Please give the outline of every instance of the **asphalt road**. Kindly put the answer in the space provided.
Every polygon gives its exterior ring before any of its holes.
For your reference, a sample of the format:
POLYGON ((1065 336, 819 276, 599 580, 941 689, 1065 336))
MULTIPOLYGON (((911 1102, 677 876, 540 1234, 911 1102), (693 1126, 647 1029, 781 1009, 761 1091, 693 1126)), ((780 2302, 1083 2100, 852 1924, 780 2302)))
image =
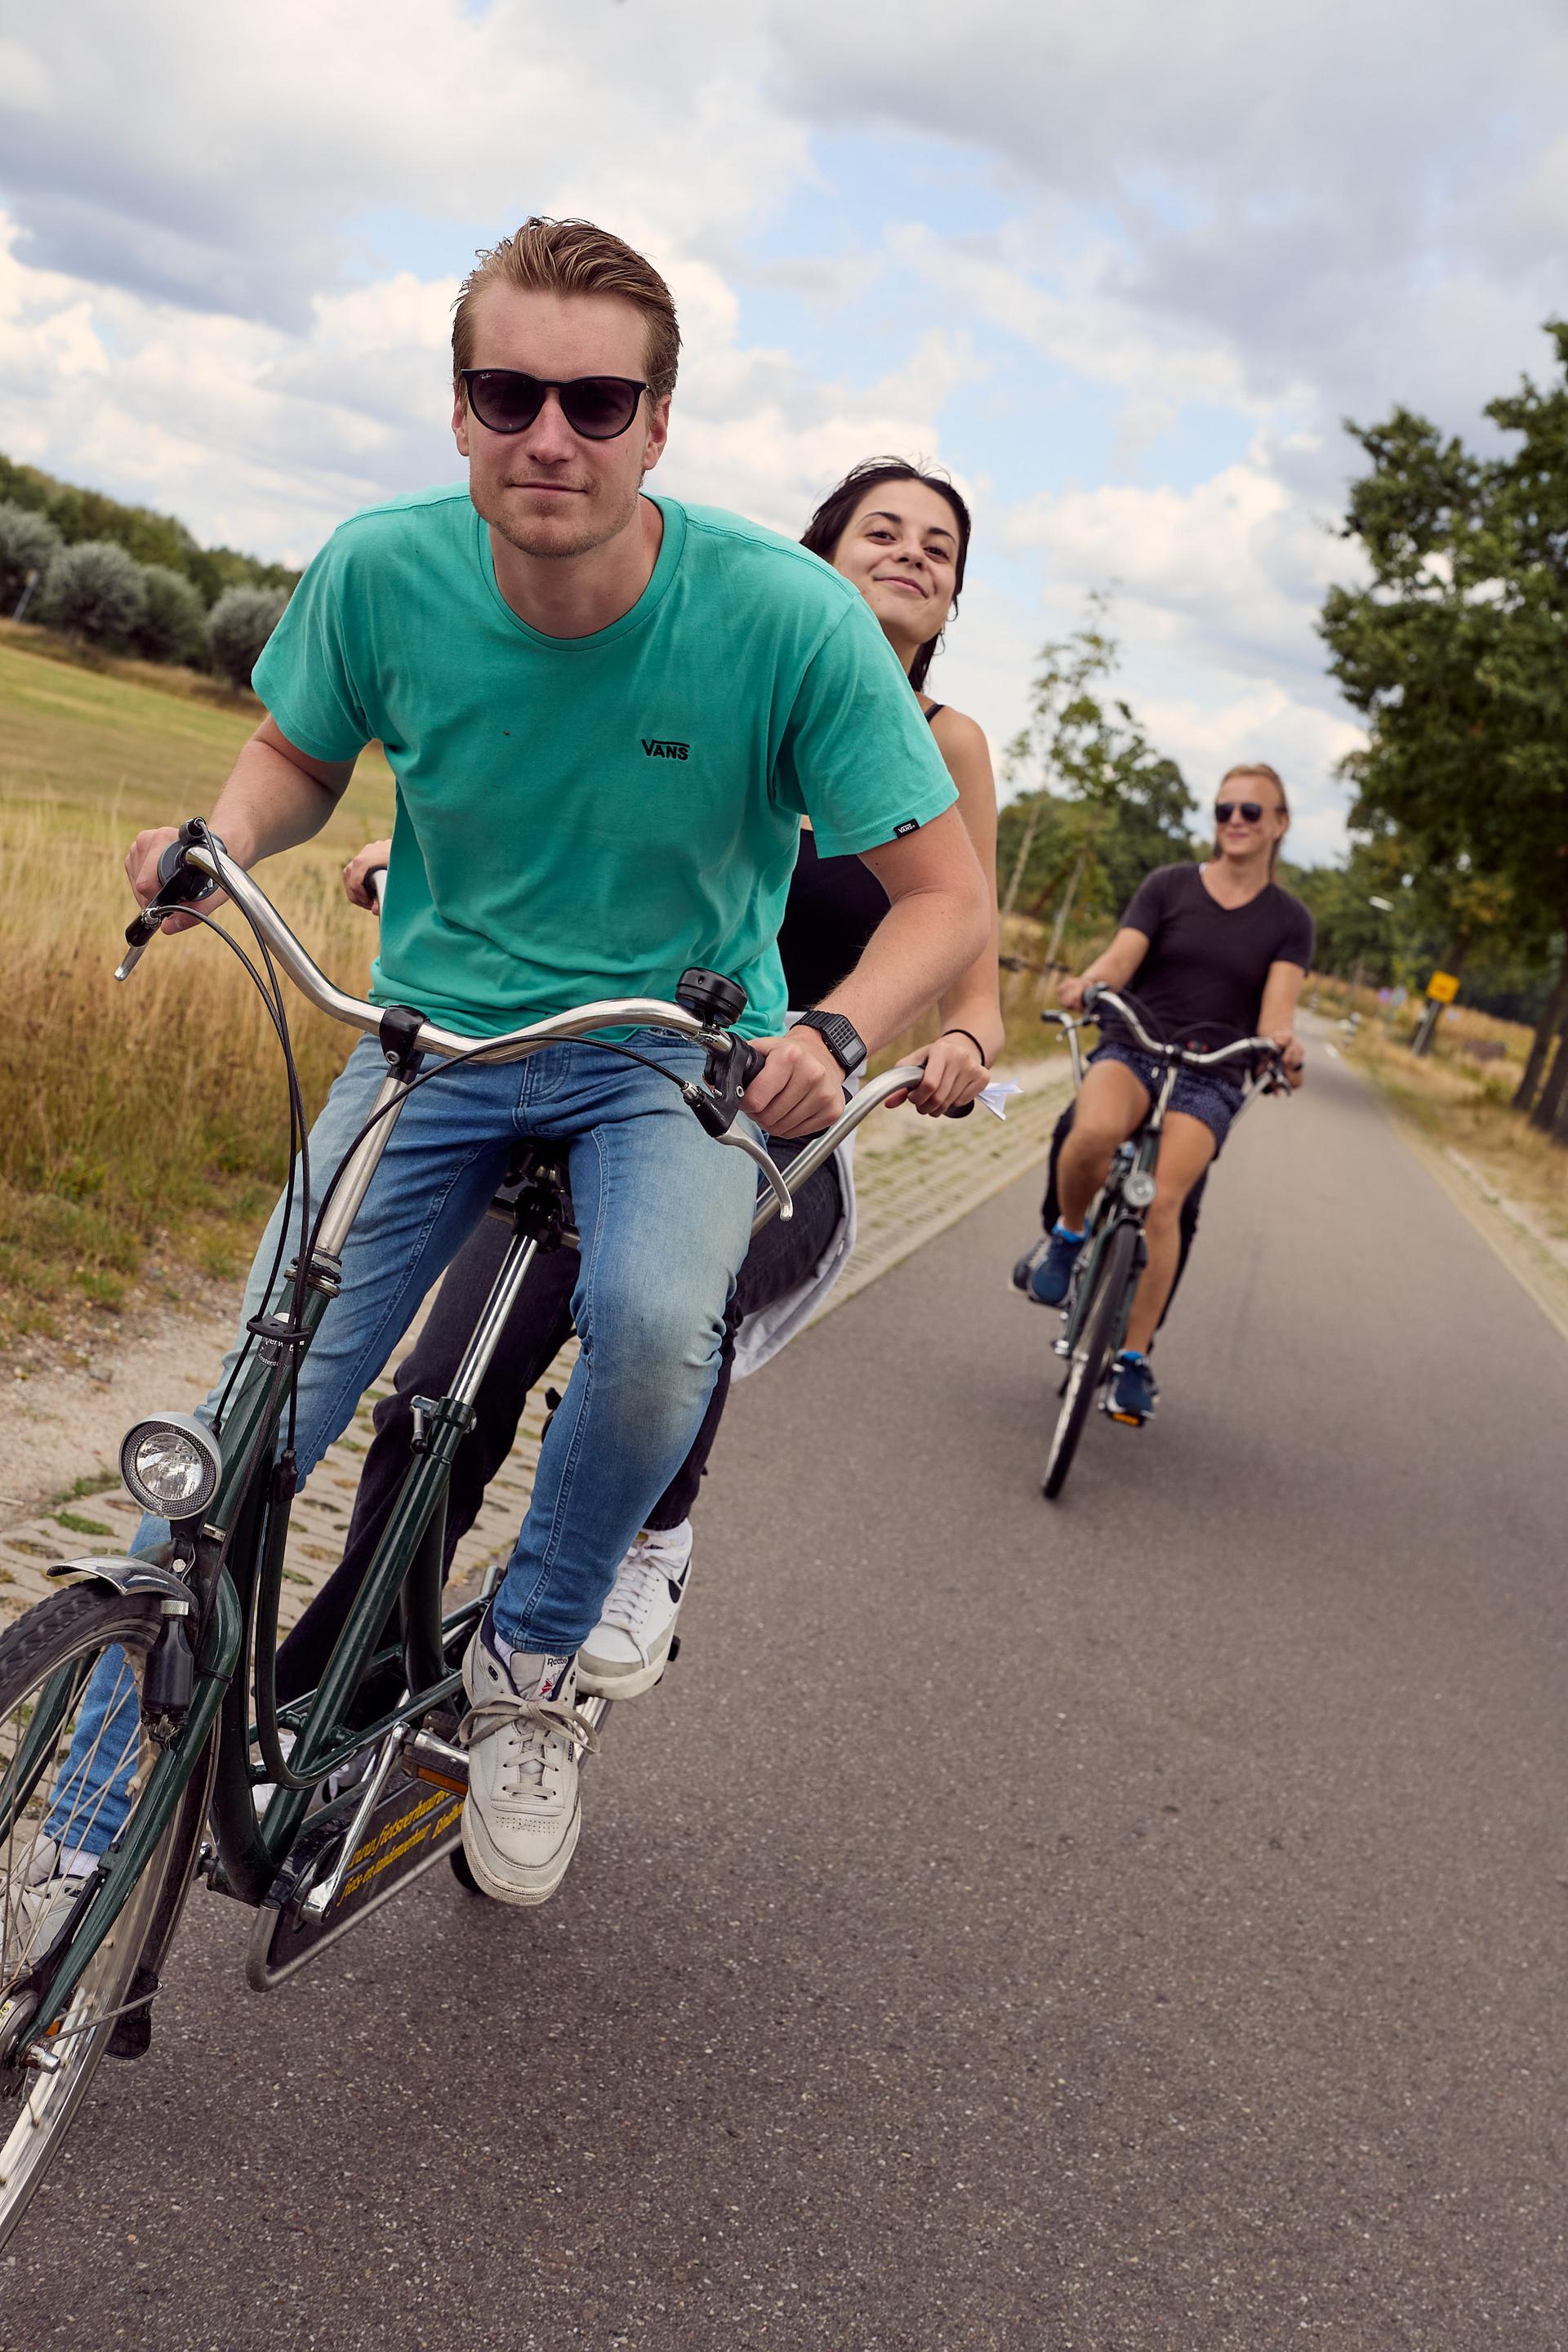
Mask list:
POLYGON ((1568 2343, 1563 2186, 1568 1647, 1561 1489, 1568 1349, 1341 1066, 1319 1060, 1309 1096, 1252 1114, 1216 1177, 1181 1307, 1158 1351, 1165 1402, 1147 1433, 1092 1424, 1062 1505, 1040 1499, 1052 1319, 1003 1293, 1036 1188, 1018 1185, 862 1294, 738 1393, 702 1514, 685 1654, 656 1695, 618 1710, 588 1781, 584 1845, 559 1898, 527 1915, 465 1897, 442 1870, 273 1997, 242 1990, 244 1915, 206 1895, 195 1904, 146 2063, 100 2072, 89 2112, 0 2272, 0 2346, 360 2352, 1186 2352, 1310 2346, 1529 2352, 1568 2343))

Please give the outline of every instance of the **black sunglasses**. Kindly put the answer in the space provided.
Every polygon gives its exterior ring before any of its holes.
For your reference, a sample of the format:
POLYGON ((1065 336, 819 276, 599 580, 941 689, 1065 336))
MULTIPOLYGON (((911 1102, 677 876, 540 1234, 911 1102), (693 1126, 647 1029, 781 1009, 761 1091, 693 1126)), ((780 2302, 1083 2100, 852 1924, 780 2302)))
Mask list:
POLYGON ((1216 821, 1221 826, 1227 824, 1238 810, 1243 819, 1249 824, 1258 824, 1264 813, 1262 805, 1253 800, 1236 803, 1222 801, 1215 803, 1215 814, 1216 821))
POLYGON ((551 391, 555 393, 567 425, 579 437, 606 441, 625 434, 634 420, 647 383, 613 376, 590 376, 557 383, 516 371, 497 369, 466 369, 459 372, 471 412, 487 429, 503 436, 526 431, 538 417, 551 391))

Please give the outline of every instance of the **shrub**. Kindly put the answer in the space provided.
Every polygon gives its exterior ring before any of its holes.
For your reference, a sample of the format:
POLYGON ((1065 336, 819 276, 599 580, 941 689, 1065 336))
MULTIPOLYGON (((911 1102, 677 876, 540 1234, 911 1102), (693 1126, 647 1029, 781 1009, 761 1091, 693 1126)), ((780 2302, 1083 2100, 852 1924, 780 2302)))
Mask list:
POLYGON ((226 591, 216 601, 206 619, 207 639, 214 666, 237 690, 249 687, 252 670, 288 603, 287 591, 236 586, 226 591))
POLYGON ((61 548, 53 557, 44 581, 37 616, 73 635, 100 645, 127 641, 143 616, 147 602, 142 569, 124 550, 110 541, 99 541, 61 548))
POLYGON ((35 569, 45 572, 62 543, 59 532, 45 516, 11 501, 0 501, 0 615, 10 617, 23 592, 29 572, 35 569))
POLYGON ((160 564, 143 566, 142 576, 146 599, 144 612, 130 634, 134 652, 150 661, 175 663, 201 661, 206 649, 205 616, 200 596, 189 578, 160 564))

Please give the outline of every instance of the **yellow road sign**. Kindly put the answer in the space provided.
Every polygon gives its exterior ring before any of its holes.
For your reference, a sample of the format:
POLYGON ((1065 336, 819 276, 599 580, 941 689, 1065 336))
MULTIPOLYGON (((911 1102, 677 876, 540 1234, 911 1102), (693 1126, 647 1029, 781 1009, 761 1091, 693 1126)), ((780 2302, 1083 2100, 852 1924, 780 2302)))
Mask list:
POLYGON ((1457 975, 1439 971, 1432 974, 1427 983, 1426 992, 1428 998, 1446 1004, 1454 1003, 1458 995, 1460 984, 1457 975))

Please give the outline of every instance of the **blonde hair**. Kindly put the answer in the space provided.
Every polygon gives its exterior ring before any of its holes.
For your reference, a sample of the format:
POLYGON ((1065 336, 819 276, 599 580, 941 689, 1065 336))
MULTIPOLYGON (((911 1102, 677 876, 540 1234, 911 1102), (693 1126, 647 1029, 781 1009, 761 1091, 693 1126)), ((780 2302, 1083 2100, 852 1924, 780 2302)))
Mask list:
MULTIPOLYGON (((1235 779, 1248 776, 1264 778, 1272 782, 1278 793, 1279 812, 1284 815, 1288 832, 1290 814, 1287 791, 1282 778, 1273 766, 1261 761, 1248 761, 1230 767, 1221 778, 1218 790, 1223 793, 1225 786, 1235 779)), ((1284 837, 1283 833, 1271 844, 1269 864, 1270 879, 1275 872, 1284 837)), ((1217 833, 1215 851, 1218 854, 1217 833)))
POLYGON ((571 294, 619 296, 642 310, 647 326, 646 369, 651 403, 671 393, 677 378, 680 337, 674 303, 668 285, 650 263, 621 239, 585 220, 530 216, 514 234, 478 255, 478 265, 464 280, 454 308, 452 342, 455 385, 461 391, 461 372, 473 364, 475 299, 487 285, 500 283, 520 289, 571 294))

